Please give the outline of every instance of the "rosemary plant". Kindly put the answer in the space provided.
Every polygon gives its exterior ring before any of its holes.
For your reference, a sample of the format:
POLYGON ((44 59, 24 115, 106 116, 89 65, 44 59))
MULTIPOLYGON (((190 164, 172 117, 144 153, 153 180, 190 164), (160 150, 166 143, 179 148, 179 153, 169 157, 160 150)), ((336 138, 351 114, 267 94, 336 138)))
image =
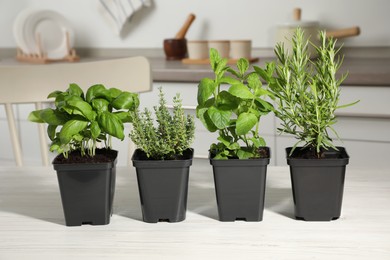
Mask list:
POLYGON ((137 147, 143 151, 148 158, 158 160, 167 160, 179 158, 185 150, 189 149, 194 139, 195 126, 193 116, 189 115, 186 116, 182 107, 182 101, 178 93, 173 99, 173 110, 171 114, 168 109, 162 88, 159 88, 159 105, 154 107, 155 115, 155 120, 153 117, 151 111, 146 107, 142 113, 138 109, 132 113, 133 125, 133 129, 130 134, 130 137, 137 147))
POLYGON ((317 158, 321 158, 323 151, 333 148, 337 150, 329 134, 329 130, 339 137, 336 131, 333 127, 337 121, 335 111, 340 108, 350 106, 359 101, 339 107, 340 85, 347 75, 343 75, 338 78, 336 74, 342 63, 343 59, 338 53, 342 47, 336 49, 336 41, 332 38, 327 38, 324 31, 320 32, 320 46, 314 46, 318 57, 314 60, 310 60, 307 50, 309 44, 313 44, 309 40, 305 40, 303 29, 298 28, 295 33, 292 39, 293 50, 291 54, 285 50, 283 44, 276 44, 275 51, 277 58, 277 63, 275 67, 272 63, 267 65, 267 71, 261 74, 270 75, 270 70, 276 70, 276 76, 268 78, 270 91, 273 93, 277 108, 275 111, 276 116, 281 120, 281 127, 277 130, 282 133, 286 133, 295 136, 298 141, 293 147, 291 154, 297 146, 301 144, 314 152, 317 158))

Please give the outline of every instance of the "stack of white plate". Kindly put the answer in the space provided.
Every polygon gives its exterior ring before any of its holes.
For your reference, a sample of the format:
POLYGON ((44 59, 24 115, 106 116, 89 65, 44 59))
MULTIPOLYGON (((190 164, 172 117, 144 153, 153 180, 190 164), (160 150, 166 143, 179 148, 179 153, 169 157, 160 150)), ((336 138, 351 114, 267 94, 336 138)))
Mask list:
POLYGON ((48 10, 39 10, 27 9, 19 13, 14 22, 13 28, 13 32, 16 43, 21 50, 26 54, 39 54, 38 37, 39 34, 41 44, 42 52, 46 54, 48 59, 61 59, 68 55, 68 50, 66 41, 66 32, 69 36, 69 48, 73 48, 74 40, 74 32, 68 20, 67 20, 60 14, 54 11, 48 10))

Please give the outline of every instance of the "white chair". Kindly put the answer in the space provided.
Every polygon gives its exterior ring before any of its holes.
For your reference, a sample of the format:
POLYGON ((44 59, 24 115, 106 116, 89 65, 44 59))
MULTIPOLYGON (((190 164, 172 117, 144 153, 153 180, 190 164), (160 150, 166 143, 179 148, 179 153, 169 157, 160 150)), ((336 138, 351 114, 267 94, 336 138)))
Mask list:
MULTIPOLYGON (((28 65, 22 64, 14 66, 6 66, 0 65, 0 104, 4 104, 12 142, 16 164, 18 166, 22 166, 23 162, 21 144, 17 129, 13 108, 13 104, 17 104, 34 103, 36 109, 41 109, 44 102, 48 102, 47 95, 53 91, 58 90, 64 91, 68 87, 70 83, 75 83, 85 90, 90 86, 96 84, 102 84, 109 88, 114 87, 124 90, 136 93, 150 91, 152 88, 152 81, 150 64, 145 57, 131 57, 118 59, 71 63, 66 63, 42 65, 28 65)), ((39 129, 40 148, 42 156, 42 164, 46 166, 49 164, 48 147, 48 143, 46 135, 46 125, 42 124, 37 124, 39 129)), ((129 142, 129 152, 131 152, 131 142, 129 142)))

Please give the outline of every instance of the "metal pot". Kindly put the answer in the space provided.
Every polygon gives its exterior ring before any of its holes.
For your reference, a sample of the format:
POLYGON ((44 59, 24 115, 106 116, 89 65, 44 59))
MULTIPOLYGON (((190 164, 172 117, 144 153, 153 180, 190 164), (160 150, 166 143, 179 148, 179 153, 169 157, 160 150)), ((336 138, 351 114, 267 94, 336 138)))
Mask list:
MULTIPOLYGON (((293 21, 289 23, 285 23, 278 26, 276 34, 276 42, 284 44, 285 49, 289 50, 290 54, 292 51, 292 42, 291 40, 294 34, 295 30, 299 27, 303 29, 305 33, 305 38, 310 40, 315 46, 319 45, 319 31, 321 30, 319 21, 301 21, 301 14, 302 12, 300 8, 295 8, 293 14, 293 21)), ((343 38, 346 37, 356 36, 360 34, 360 28, 356 26, 349 28, 341 29, 333 31, 327 31, 326 33, 327 37, 343 38)), ((308 52, 312 58, 317 55, 313 46, 309 44, 308 48, 308 52)))

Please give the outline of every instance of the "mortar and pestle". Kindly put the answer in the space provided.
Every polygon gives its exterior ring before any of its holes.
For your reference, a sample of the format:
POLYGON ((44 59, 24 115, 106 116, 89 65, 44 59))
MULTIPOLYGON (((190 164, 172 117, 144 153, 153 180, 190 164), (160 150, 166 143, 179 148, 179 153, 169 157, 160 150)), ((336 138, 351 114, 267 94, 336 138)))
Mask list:
POLYGON ((166 57, 167 60, 180 60, 186 57, 187 53, 187 41, 185 37, 186 34, 190 26, 194 20, 195 19, 195 15, 191 13, 188 17, 187 19, 180 30, 179 30, 175 36, 175 38, 165 39, 163 43, 164 45, 164 50, 166 57))

